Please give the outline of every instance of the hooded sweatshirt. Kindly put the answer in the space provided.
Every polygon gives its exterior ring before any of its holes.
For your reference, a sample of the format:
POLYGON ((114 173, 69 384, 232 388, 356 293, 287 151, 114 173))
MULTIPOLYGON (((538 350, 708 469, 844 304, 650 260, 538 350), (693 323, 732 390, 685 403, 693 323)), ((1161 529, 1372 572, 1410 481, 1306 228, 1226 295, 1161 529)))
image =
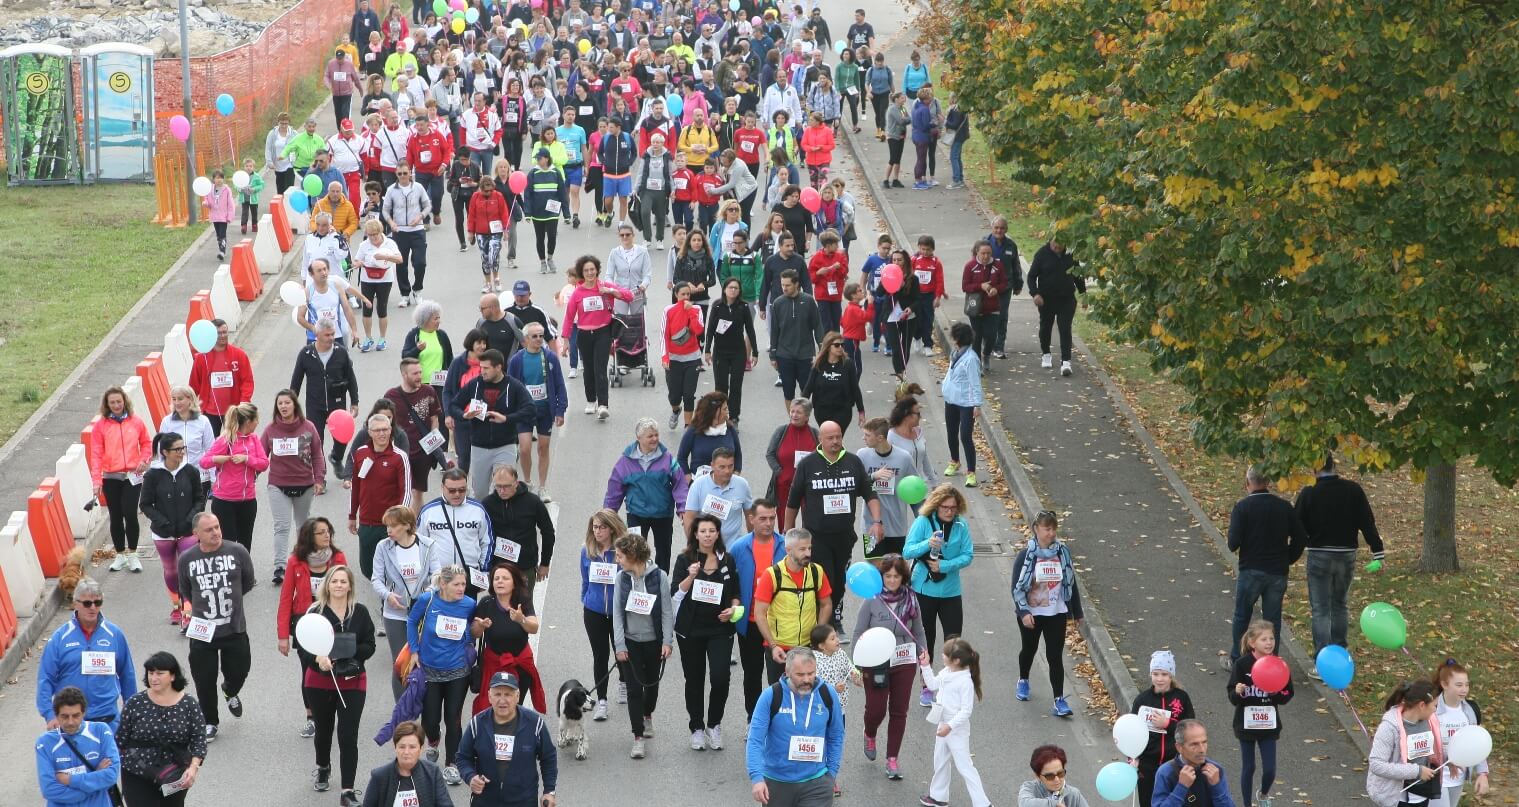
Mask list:
POLYGON ((269 458, 269 484, 275 487, 301 488, 325 482, 326 463, 323 455, 323 443, 313 424, 304 418, 292 423, 276 419, 270 421, 263 433, 261 443, 269 458))
POLYGON ((201 459, 201 467, 208 470, 216 466, 214 459, 219 456, 247 455, 247 461, 243 463, 228 462, 219 466, 211 493, 212 497, 224 501, 247 501, 256 498, 256 481, 258 474, 269 468, 269 459, 258 436, 250 433, 233 437, 230 441, 226 436, 219 437, 201 459))
POLYGON ((1371 801, 1379 807, 1397 807, 1403 799, 1403 788, 1418 777, 1420 766, 1438 766, 1444 762, 1443 731, 1436 716, 1412 725, 1404 720, 1402 706, 1386 711, 1374 735, 1368 760, 1366 786, 1371 801))
POLYGON ((778 682, 762 691, 753 712, 746 744, 746 765, 751 784, 767 780, 794 783, 807 782, 828 774, 836 777, 841 763, 844 740, 844 708, 820 686, 803 696, 793 691, 789 678, 783 676, 778 682), (816 762, 790 759, 793 737, 821 739, 822 760, 816 762))

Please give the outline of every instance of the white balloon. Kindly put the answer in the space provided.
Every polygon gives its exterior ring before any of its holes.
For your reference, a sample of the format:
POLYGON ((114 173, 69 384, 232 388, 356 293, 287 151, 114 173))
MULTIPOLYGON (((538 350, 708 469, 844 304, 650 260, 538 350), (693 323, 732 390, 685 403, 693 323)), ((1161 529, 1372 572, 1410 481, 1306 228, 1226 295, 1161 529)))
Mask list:
POLYGON ((288 305, 295 306, 304 306, 307 302, 306 292, 303 286, 297 282, 292 280, 288 280, 281 284, 279 292, 281 300, 288 305))
POLYGON ((1125 757, 1138 757, 1147 747, 1149 739, 1149 728, 1144 719, 1137 714, 1126 714, 1119 717, 1112 729, 1112 735, 1117 748, 1125 757))
POLYGON ((240 170, 233 174, 232 181, 234 187, 240 190, 246 188, 251 181, 251 177, 247 172, 240 170))
POLYGON ((291 311, 291 316, 292 320, 296 326, 304 329, 306 326, 303 317, 306 312, 305 306, 292 306, 291 311))
POLYGON ((896 638, 892 630, 882 627, 876 627, 868 630, 856 641, 853 657, 856 667, 877 667, 891 660, 896 644, 896 638))
POLYGON ((1491 752, 1492 738, 1486 729, 1477 725, 1469 725, 1458 730, 1448 744, 1447 754, 1450 763, 1463 768, 1471 768, 1486 760, 1491 752))
POLYGON ((213 190, 213 183, 208 177, 200 176, 195 179, 192 184, 192 189, 196 195, 203 197, 208 195, 213 190))
POLYGON ((329 654, 334 646, 335 634, 332 625, 326 618, 318 614, 308 613, 299 619, 295 627, 296 638, 301 648, 311 655, 321 656, 329 654))

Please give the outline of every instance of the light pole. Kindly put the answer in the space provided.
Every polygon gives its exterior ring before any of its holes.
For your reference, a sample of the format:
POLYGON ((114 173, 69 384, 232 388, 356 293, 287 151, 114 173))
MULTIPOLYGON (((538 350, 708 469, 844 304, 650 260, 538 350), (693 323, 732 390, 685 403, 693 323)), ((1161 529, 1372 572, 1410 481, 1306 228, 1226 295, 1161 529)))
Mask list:
POLYGON ((193 106, 192 102, 190 60, 188 36, 188 13, 186 0, 178 0, 179 22, 179 35, 181 56, 182 92, 183 115, 190 124, 190 132, 185 141, 187 167, 184 178, 187 183, 188 223, 192 225, 197 223, 198 202, 194 191, 195 167, 195 158, 193 126, 193 106))

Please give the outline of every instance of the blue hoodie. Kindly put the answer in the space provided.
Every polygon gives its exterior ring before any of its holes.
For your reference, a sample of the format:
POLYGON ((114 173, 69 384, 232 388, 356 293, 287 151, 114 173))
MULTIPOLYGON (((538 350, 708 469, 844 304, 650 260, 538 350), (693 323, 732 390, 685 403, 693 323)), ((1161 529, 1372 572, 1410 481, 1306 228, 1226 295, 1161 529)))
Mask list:
POLYGON ((974 350, 966 347, 956 349, 951 359, 950 367, 941 385, 941 393, 945 403, 964 408, 984 407, 984 396, 981 381, 981 360, 974 350))
MULTIPOLYGON (((960 597, 962 592, 959 570, 969 565, 973 559, 973 546, 968 526, 963 517, 957 516, 948 533, 941 551, 940 570, 945 576, 939 581, 931 581, 926 563, 915 563, 913 567, 911 587, 917 594, 941 598, 960 597)), ((935 529, 936 519, 920 515, 914 522, 905 541, 903 557, 908 559, 925 558, 930 554, 930 540, 935 529)))
POLYGON ((1219 783, 1211 786, 1199 771, 1191 788, 1181 785, 1178 780, 1178 772, 1183 761, 1179 756, 1160 766, 1156 773, 1151 807, 1188 807, 1192 805, 1207 805, 1211 802, 1211 807, 1236 807, 1232 799, 1223 767, 1210 757, 1205 762, 1213 765, 1220 771, 1219 783))
MULTIPOLYGON (((836 778, 840 768, 844 739, 843 706, 830 696, 831 708, 826 704, 824 694, 817 689, 805 696, 797 696, 791 689, 789 679, 783 676, 777 684, 765 688, 757 701, 750 724, 746 746, 746 767, 752 784, 767 779, 790 783, 808 782, 827 774, 836 778), (824 749, 823 762, 796 762, 789 759, 791 739, 795 736, 823 737, 824 749), (777 711, 771 706, 778 688, 783 699, 777 711), (799 719, 795 711, 804 713, 799 719)), ((829 686, 819 679, 818 687, 829 686)))
POLYGON ((87 637, 77 618, 72 617, 52 634, 45 647, 39 667, 36 701, 37 710, 44 720, 52 720, 55 716, 52 706, 52 700, 57 691, 69 686, 77 687, 85 694, 87 704, 86 719, 115 722, 119 714, 122 702, 137 692, 137 683, 132 656, 126 638, 119 627, 101 617, 95 629, 87 637), (115 675, 84 674, 83 656, 86 652, 114 655, 115 675))
POLYGON ((614 590, 617 568, 614 549, 609 549, 594 559, 587 555, 586 549, 582 546, 580 555, 581 602, 585 609, 604 616, 611 616, 611 603, 614 597, 614 590), (613 583, 590 583, 590 565, 593 561, 611 564, 613 568, 613 583))
POLYGON ((438 596, 436 591, 429 591, 418 597, 411 609, 407 625, 408 643, 424 667, 437 671, 457 670, 469 667, 468 651, 474 642, 469 630, 477 602, 466 596, 451 603, 438 596), (437 633, 438 619, 449 616, 463 621, 462 636, 458 640, 445 639, 437 633))
MULTIPOLYGON (((555 417, 563 417, 567 412, 569 399, 558 357, 551 351, 544 349, 537 354, 548 364, 542 375, 542 382, 546 397, 542 400, 533 399, 535 407, 546 407, 549 414, 555 417)), ((528 356, 534 355, 525 350, 517 350, 508 361, 507 374, 523 383, 532 393, 532 386, 527 378, 525 362, 528 356)))
POLYGON ((39 788, 48 807, 110 807, 109 787, 117 784, 121 765, 121 758, 111 727, 105 723, 85 721, 78 732, 64 738, 59 729, 49 730, 40 735, 35 746, 36 770, 39 788), (57 773, 70 773, 70 783, 66 786, 57 782, 57 773), (102 770, 99 766, 103 759, 109 759, 111 764, 102 770))
MULTIPOLYGON (((748 615, 753 613, 753 593, 757 572, 753 550, 754 533, 751 531, 741 537, 729 547, 729 551, 734 560, 738 571, 741 603, 746 611, 746 616, 738 622, 737 630, 739 635, 746 635, 749 622, 748 615)), ((785 554, 785 543, 782 534, 776 533, 771 536, 775 551, 774 560, 782 559, 785 554)))

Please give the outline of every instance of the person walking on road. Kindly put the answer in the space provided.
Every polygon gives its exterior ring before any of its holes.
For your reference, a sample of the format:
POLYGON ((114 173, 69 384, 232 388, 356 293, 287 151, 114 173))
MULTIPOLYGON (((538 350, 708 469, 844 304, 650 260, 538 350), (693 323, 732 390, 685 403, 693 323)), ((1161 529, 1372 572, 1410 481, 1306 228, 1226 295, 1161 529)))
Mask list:
POLYGON ((833 589, 824 567, 812 562, 813 536, 806 528, 791 528, 784 534, 784 557, 767 568, 756 570, 757 577, 753 597, 756 624, 768 650, 766 657, 767 678, 772 685, 782 676, 788 651, 807 646, 812 628, 821 623, 827 623, 833 611, 833 589))
POLYGON ((667 567, 671 556, 675 516, 684 513, 691 479, 675 460, 675 455, 662 444, 657 422, 650 418, 641 418, 634 424, 635 441, 626 447, 614 465, 608 480, 603 506, 613 512, 626 507, 628 527, 638 528, 645 539, 652 538, 656 560, 662 569, 667 567))
POLYGON ((515 466, 499 465, 493 475, 493 492, 483 501, 492 532, 485 556, 489 564, 509 562, 522 573, 522 595, 531 598, 536 583, 547 580, 557 537, 553 519, 542 498, 521 481, 515 466))
MULTIPOLYGON (((884 539, 878 495, 860 457, 844 450, 842 428, 836 423, 829 421, 820 425, 818 449, 798 462, 788 500, 786 527, 805 526, 814 538, 813 550, 831 582, 843 580, 856 542, 855 525, 861 513, 857 500, 862 501, 869 516, 865 519, 867 532, 875 543, 884 539)), ((842 591, 833 604, 831 623, 843 633, 842 591)), ((958 578, 953 584, 958 597, 958 578)))
POLYGON ((78 581, 72 594, 73 616, 52 633, 44 648, 38 666, 36 705, 49 730, 58 728, 62 722, 55 703, 59 695, 70 688, 77 689, 87 701, 78 704, 85 707, 77 716, 114 728, 120 713, 121 704, 137 692, 131 651, 126 636, 119 626, 105 619, 101 611, 104 601, 101 585, 88 576, 78 581))
POLYGON ((1008 317, 1011 307, 1009 301, 1023 292, 1024 278, 1017 244, 1007 236, 1008 225, 1005 217, 997 216, 992 219, 991 232, 982 239, 992 246, 993 260, 1001 265, 1008 282, 1007 291, 998 310, 998 316, 992 356, 1000 360, 1005 358, 1008 317))
MULTIPOLYGON (((1197 719, 1182 720, 1176 727, 1178 742, 1178 755, 1157 770, 1152 802, 1153 807, 1192 807, 1196 805, 1211 805, 1215 807, 1235 807, 1222 766, 1208 756, 1208 739, 1206 727, 1197 719)), ((1395 801, 1384 804, 1378 801, 1379 807, 1394 807, 1395 801)))
MULTIPOLYGON (((564 331, 574 331, 580 353, 585 359, 587 365, 584 380, 586 404, 585 414, 594 414, 603 422, 609 417, 607 364, 614 339, 612 300, 633 301, 633 292, 601 279, 601 263, 595 256, 585 255, 576 260, 572 273, 581 277, 581 282, 571 294, 566 306, 567 314, 564 331)), ((561 350, 561 356, 568 356, 566 347, 561 350)), ((557 223, 557 216, 550 224, 557 223)))
MULTIPOLYGON (((46 807, 108 807, 121 798, 118 784, 121 759, 111 724, 105 721, 86 720, 87 698, 79 688, 68 685, 51 697, 48 711, 56 715, 49 727, 36 741, 35 750, 37 781, 46 807)), ((131 677, 130 667, 126 676, 131 677)))
POLYGON ((393 440, 392 418, 385 415, 371 415, 366 426, 369 443, 354 449, 352 461, 356 471, 347 483, 351 488, 348 521, 349 532, 359 537, 361 566, 366 578, 373 579, 375 549, 388 533, 384 520, 391 507, 408 505, 410 493, 410 464, 408 456, 393 440))
POLYGON ((466 479, 462 470, 452 469, 445 473, 442 495, 421 508, 417 517, 417 533, 441 547, 448 563, 467 569, 467 595, 473 597, 488 589, 488 578, 485 571, 490 565, 490 548, 493 540, 491 519, 483 502, 466 496, 466 479))
POLYGON ((729 416, 726 396, 719 392, 707 392, 696 402, 695 411, 676 450, 676 460, 685 471, 694 478, 707 472, 718 449, 725 448, 732 452, 736 471, 742 472, 743 455, 741 440, 736 425, 729 416))
POLYGON ((880 541, 868 540, 864 548, 866 558, 878 558, 891 554, 901 554, 908 533, 916 517, 911 507, 897 496, 896 487, 900 480, 917 473, 911 454, 893 444, 889 438, 889 423, 886 418, 876 417, 862 423, 862 436, 865 446, 855 451, 870 477, 880 503, 884 538, 880 541))
POLYGON ((863 601, 856 618, 855 643, 868 630, 878 627, 890 630, 895 638, 895 648, 889 663, 863 671, 867 677, 865 688, 864 756, 873 763, 878 753, 877 732, 883 720, 887 720, 885 775, 892 780, 902 780, 898 758, 906 725, 912 686, 919 668, 930 664, 931 656, 919 599, 909 585, 910 573, 904 557, 896 556, 873 561, 882 574, 883 589, 878 597, 863 601))
POLYGON ((746 724, 752 717, 754 707, 763 685, 765 650, 763 637, 755 624, 754 592, 760 576, 766 574, 775 563, 777 551, 784 555, 784 547, 776 537, 777 507, 773 499, 759 498, 754 501, 749 519, 752 530, 728 547, 739 579, 740 601, 743 613, 737 624, 737 656, 742 669, 746 724))
POLYGON ((786 505, 797 463, 814 451, 818 443, 818 430, 809 424, 812 411, 812 402, 805 398, 796 398, 788 407, 788 421, 775 429, 767 445, 766 458, 772 474, 771 481, 765 495, 779 505, 778 522, 784 523, 787 509, 786 505))
MULTIPOLYGON (((278 649, 282 656, 288 656, 296 622, 310 609, 316 594, 330 570, 347 564, 346 555, 334 545, 335 529, 328 519, 319 516, 304 521, 299 528, 295 544, 284 568, 288 573, 281 584, 275 622, 278 649)), ((298 734, 308 738, 315 735, 316 727, 313 719, 311 697, 302 697, 307 721, 298 734)))
POLYGON ((812 401, 814 421, 820 426, 830 421, 836 423, 842 431, 847 431, 853 420, 853 412, 857 412, 863 422, 865 415, 864 399, 860 387, 860 372, 857 365, 847 355, 843 339, 837 331, 829 330, 823 338, 800 394, 812 401))
MULTIPOLYGON (((1089 803, 1077 788, 1067 783, 1067 756, 1062 748, 1052 745, 1041 745, 1032 752, 1030 766, 1036 778, 1022 783, 1018 793, 1019 807, 1088 807, 1089 803)), ((1149 795, 1141 789, 1140 798, 1144 804, 1149 804, 1149 795)))
MULTIPOLYGON (((1442 742, 1449 743, 1462 728, 1482 724, 1481 711, 1476 702, 1468 697, 1470 690, 1470 679, 1467 669, 1453 658, 1447 658, 1437 669, 1431 679, 1438 697, 1435 715, 1443 730, 1442 742)), ((1458 807, 1466 781, 1474 782, 1474 793, 1479 799, 1485 797, 1489 790, 1489 765, 1484 761, 1470 768, 1447 768, 1443 775, 1442 782, 1447 807, 1458 807)))
MULTIPOLYGON (((177 434, 183 438, 186 450, 180 457, 181 462, 197 469, 197 477, 201 477, 198 471, 200 459, 213 443, 216 435, 209 418, 201 412, 199 397, 189 385, 175 385, 170 390, 171 411, 160 422, 158 430, 160 434, 167 432, 177 434)), ((209 496, 210 478, 201 478, 204 494, 209 496)), ((161 442, 157 450, 162 453, 163 447, 161 442)))
POLYGON ((257 513, 257 477, 269 467, 270 462, 261 440, 255 433, 259 419, 257 407, 247 402, 238 404, 227 411, 221 434, 201 460, 202 470, 216 469, 211 496, 211 510, 221 522, 228 538, 240 544, 250 553, 257 513))
POLYGON ((1176 662, 1171 650, 1158 650, 1152 654, 1149 664, 1149 673, 1152 686, 1137 695, 1129 711, 1144 718, 1149 732, 1148 744, 1143 752, 1134 760, 1138 773, 1137 796, 1141 807, 1151 807, 1157 768, 1177 755, 1176 727, 1181 721, 1196 718, 1190 697, 1176 682, 1176 662))
POLYGON ((956 636, 946 641, 941 652, 943 668, 936 676, 926 663, 921 669, 927 685, 939 693, 935 707, 940 710, 935 735, 934 768, 928 792, 919 802, 925 807, 948 807, 951 763, 965 781, 965 785, 973 807, 989 807, 990 803, 970 752, 970 720, 974 705, 982 697, 980 656, 965 639, 956 636))
POLYGON ((805 387, 810 377, 810 364, 816 357, 825 335, 818 305, 815 299, 802 291, 798 273, 790 268, 780 273, 781 295, 769 303, 769 355, 771 366, 777 370, 785 402, 795 400, 799 387, 805 387))
POLYGON ((115 736, 121 756, 121 788, 123 797, 131 807, 183 807, 189 790, 194 786, 207 753, 208 733, 202 707, 195 698, 184 692, 187 683, 178 661, 173 654, 161 651, 149 657, 143 664, 145 688, 126 701, 115 736), (171 783, 173 792, 165 796, 163 786, 171 783))
POLYGON ((1003 266, 994 259, 994 249, 990 243, 982 241, 975 245, 972 260, 966 263, 962 271, 961 285, 965 300, 965 314, 973 331, 972 350, 980 359, 983 367, 990 364, 996 343, 996 332, 1001 310, 1006 304, 1005 293, 1010 286, 1003 266))
POLYGON ((753 499, 748 481, 735 473, 733 452, 726 448, 718 448, 712 454, 709 472, 697 475, 690 484, 682 516, 683 531, 689 533, 701 513, 718 519, 722 535, 726 541, 735 541, 746 531, 746 514, 752 505, 753 499))
POLYGON ((126 569, 140 573, 142 568, 138 553, 140 529, 137 514, 144 476, 149 469, 152 451, 147 425, 133 413, 131 401, 120 386, 107 388, 101 399, 98 418, 92 425, 88 464, 93 484, 93 495, 97 501, 104 493, 112 541, 116 556, 109 567, 112 572, 126 569))
POLYGON ((358 807, 359 800, 354 788, 358 761, 358 734, 367 692, 366 662, 376 651, 375 627, 367 609, 355 600, 354 575, 347 565, 335 565, 322 579, 309 613, 319 615, 330 623, 336 640, 328 654, 314 655, 297 645, 304 670, 302 692, 312 711, 315 728, 316 771, 313 789, 322 793, 330 788, 332 736, 336 727, 340 760, 339 774, 341 807, 358 807))
MULTIPOLYGON (((385 391, 384 397, 391 400, 399 417, 392 427, 406 433, 408 446, 409 478, 411 490, 409 504, 415 510, 420 510, 428 485, 428 476, 434 465, 446 466, 448 460, 442 449, 446 444, 446 438, 441 432, 443 413, 440 395, 424 379, 421 360, 403 350, 403 355, 399 367, 400 384, 385 391)), ((409 334, 413 355, 419 352, 416 343, 419 337, 409 334)), ((424 310, 423 305, 432 303, 424 299, 416 310, 424 310)))
POLYGON ((945 477, 952 477, 959 473, 962 446, 965 454, 965 485, 969 488, 977 487, 976 464, 976 448, 973 438, 975 423, 985 399, 982 384, 986 359, 980 358, 972 341, 974 337, 971 326, 956 321, 950 328, 950 338, 954 345, 949 368, 941 384, 941 394, 944 399, 946 434, 951 461, 944 471, 945 477))
POLYGON ((462 386, 458 394, 453 397, 449 414, 457 420, 469 421, 470 483, 477 498, 484 498, 491 490, 491 477, 498 464, 515 465, 518 458, 520 429, 535 422, 536 408, 528 388, 520 381, 507 375, 505 359, 500 351, 490 348, 479 355, 480 373, 471 383, 462 386))
MULTIPOLYGON (((736 427, 741 414, 744 377, 758 359, 758 348, 752 304, 745 301, 742 293, 743 281, 738 277, 728 277, 723 283, 721 296, 710 306, 705 327, 704 360, 714 369, 714 390, 726 396, 730 413, 729 422, 736 427)), ((723 265, 728 266, 732 260, 753 259, 753 253, 738 254, 738 250, 747 250, 744 245, 745 233, 735 236, 736 250, 725 256, 723 265)))
POLYGON ((435 576, 433 589, 420 595, 411 607, 407 625, 407 641, 426 675, 422 723, 428 742, 427 759, 431 762, 437 761, 439 739, 444 739, 445 763, 443 778, 450 786, 463 783, 455 763, 461 737, 461 715, 469 689, 470 651, 473 644, 472 627, 477 602, 464 595, 469 576, 463 566, 448 564, 435 576), (442 738, 443 729, 439 725, 446 727, 446 739, 442 738))
POLYGON ((391 807, 396 804, 424 807, 452 807, 453 803, 441 772, 435 764, 422 758, 424 732, 417 721, 403 721, 396 726, 391 737, 395 756, 394 760, 371 770, 368 784, 364 791, 362 807, 391 807))
POLYGON ((674 429, 683 423, 689 427, 694 412, 697 386, 702 368, 702 335, 704 330, 703 309, 692 303, 692 284, 680 280, 673 288, 674 303, 666 308, 663 315, 663 358, 667 398, 670 408, 669 428, 674 429))
POLYGON ((1063 244, 1052 238, 1037 251, 1030 265, 1027 280, 1027 287, 1039 312, 1039 326, 1038 335, 1041 353, 1041 368, 1052 369, 1051 340, 1052 330, 1058 322, 1061 344, 1060 375, 1068 376, 1072 375, 1072 324, 1077 305, 1076 293, 1086 294, 1085 279, 1074 259, 1063 244))
MULTIPOLYGON (((585 540, 579 554, 580 583, 583 624, 592 650, 594 683, 596 698, 593 720, 600 723, 608 718, 607 685, 614 638, 612 608, 617 570, 615 544, 628 533, 627 528, 613 509, 602 509, 593 514, 588 521, 585 540)), ((617 703, 627 703, 627 687, 622 666, 618 665, 619 678, 617 703)))
POLYGON ((553 429, 564 427, 564 417, 569 407, 569 396, 558 356, 547 348, 547 330, 544 324, 530 321, 523 329, 524 348, 515 353, 508 362, 507 373, 526 387, 533 405, 533 415, 529 423, 519 423, 517 436, 518 456, 524 478, 530 481, 536 466, 539 495, 546 501, 552 501, 547 488, 550 467, 553 429))
MULTIPOLYGON (((384 512, 383 518, 385 534, 371 555, 374 572, 370 577, 372 587, 382 603, 382 624, 376 632, 388 639, 391 660, 397 658, 407 643, 406 625, 411 608, 422 594, 431 590, 447 555, 443 547, 416 533, 416 515, 405 505, 393 505, 384 512)), ((393 672, 389 675, 394 697, 399 700, 405 683, 393 672)))
POLYGON ((218 676, 222 679, 220 692, 232 717, 240 718, 245 710, 239 694, 250 672, 252 656, 248 638, 244 598, 257 584, 250 553, 242 544, 223 540, 221 525, 217 516, 209 512, 195 515, 192 525, 198 544, 178 557, 180 597, 189 603, 189 623, 186 634, 190 641, 189 661, 205 723, 205 742, 215 741, 219 731, 218 676))
POLYGON ((1262 617, 1273 624, 1278 645, 1280 641, 1282 603, 1287 586, 1289 569, 1304 553, 1307 536, 1303 526, 1291 504, 1268 490, 1269 482, 1261 471, 1253 465, 1246 470, 1245 481, 1247 495, 1236 503, 1231 512, 1227 536, 1228 549, 1239 556, 1233 619, 1233 632, 1227 669, 1241 654, 1241 641, 1252 618, 1255 605, 1259 600, 1262 617))
POLYGON ((1016 698, 1026 702, 1030 696, 1029 674, 1042 637, 1054 703, 1051 712, 1055 717, 1069 717, 1073 714, 1064 697, 1063 653, 1068 619, 1074 618, 1079 626, 1084 615, 1069 547, 1057 538, 1058 520, 1053 512, 1043 511, 1036 516, 1033 526, 1034 536, 1018 554, 1014 563, 1012 594, 1020 627, 1021 641, 1016 698))
POLYGON ((149 469, 144 479, 140 510, 148 519, 150 531, 163 568, 163 578, 171 603, 170 625, 183 628, 184 612, 180 598, 177 574, 179 556, 197 542, 190 525, 192 517, 204 509, 207 498, 199 469, 187 462, 186 442, 180 434, 162 430, 155 439, 160 460, 160 465, 149 469))
POLYGON ((280 585, 284 581, 291 532, 305 524, 309 517, 313 497, 325 492, 326 463, 322 453, 321 436, 313 424, 306 419, 294 392, 287 389, 277 394, 275 400, 275 416, 261 434, 261 445, 269 458, 267 492, 273 524, 272 547, 274 560, 273 585, 280 585))
POLYGON ((653 736, 652 716, 656 709, 664 664, 673 650, 674 638, 675 606, 666 603, 661 595, 672 588, 663 569, 650 563, 651 557, 647 541, 640 537, 625 534, 615 545, 617 563, 621 569, 616 577, 612 620, 615 653, 628 687, 628 712, 634 741, 628 754, 633 759, 643 759, 645 755, 645 738, 653 736))
POLYGON ((692 519, 687 529, 687 547, 675 561, 671 592, 672 606, 676 610, 675 630, 685 682, 685 701, 691 750, 723 750, 722 724, 730 683, 730 664, 735 629, 732 617, 741 602, 738 571, 732 556, 727 552, 720 517, 704 512, 692 519), (710 676, 710 694, 703 709, 703 683, 710 676))
POLYGON ((557 751, 545 714, 520 706, 520 684, 516 675, 499 671, 490 679, 487 696, 491 707, 474 714, 465 729, 457 762, 460 774, 469 786, 473 807, 557 807, 556 790, 558 776, 557 751), (541 797, 539 774, 543 775, 541 797))
POLYGON ((1241 656, 1232 667, 1227 695, 1234 707, 1233 730, 1241 746, 1242 766, 1240 771, 1242 796, 1245 807, 1257 803, 1264 807, 1271 807, 1270 791, 1276 775, 1276 746, 1281 734, 1280 708, 1291 700, 1294 695, 1290 680, 1281 690, 1273 692, 1256 685, 1252 672, 1257 662, 1275 654, 1276 646, 1273 626, 1267 621, 1259 620, 1251 623, 1242 639, 1241 656), (1258 796, 1253 789, 1256 749, 1261 758, 1261 783, 1258 796))
MULTIPOLYGON (((1369 500, 1360 484, 1337 475, 1334 454, 1326 453, 1323 466, 1316 474, 1315 483, 1299 492, 1293 507, 1306 533, 1306 578, 1312 617, 1312 636, 1315 655, 1328 645, 1348 646, 1348 595, 1354 576, 1359 533, 1372 551, 1373 563, 1379 565, 1386 555, 1369 500)), ((1315 666, 1309 670, 1310 677, 1319 677, 1315 666)))
POLYGON ((422 291, 427 263, 427 247, 426 228, 433 215, 433 208, 428 189, 413 180, 414 168, 409 162, 402 159, 395 168, 396 183, 386 189, 383 206, 383 215, 390 221, 395 244, 401 260, 396 263, 395 279, 400 295, 399 307, 405 308, 417 301, 417 292, 422 291))
POLYGON ((539 632, 540 622, 533 605, 531 591, 523 581, 523 574, 515 564, 497 560, 489 572, 490 591, 478 598, 476 617, 481 626, 478 669, 479 681, 470 683, 472 688, 480 688, 469 711, 476 713, 489 707, 490 681, 499 673, 510 673, 526 685, 536 710, 546 714, 546 697, 529 638, 539 632))
POLYGON ((823 807, 834 803, 834 783, 838 776, 844 746, 844 709, 828 686, 818 683, 816 662, 812 649, 803 644, 789 650, 783 655, 784 676, 760 694, 746 742, 746 765, 754 801, 769 807, 823 807))
MULTIPOLYGON (((912 585, 923 613, 923 622, 928 648, 936 643, 937 625, 942 624, 946 640, 963 633, 964 611, 960 571, 973 561, 973 546, 967 519, 967 503, 963 494, 948 482, 933 488, 924 500, 906 538, 902 554, 904 558, 915 561, 912 574, 912 585)), ((926 683, 920 695, 920 706, 932 706, 933 689, 926 683)))
POLYGON ((1378 807, 1395 807, 1442 803, 1441 766, 1448 762, 1443 726, 1437 713, 1438 704, 1434 685, 1425 679, 1400 683, 1385 701, 1383 715, 1373 738, 1367 768, 1366 787, 1369 798, 1378 807))
MULTIPOLYGON (((315 340, 302 348, 297 356, 289 389, 297 395, 305 388, 305 411, 311 424, 316 428, 319 447, 326 431, 326 424, 331 413, 346 410, 351 418, 358 415, 359 391, 357 377, 350 354, 339 338, 334 323, 324 321, 316 323, 315 340)), ((341 469, 347 446, 334 436, 332 449, 327 457, 335 473, 341 469)))
POLYGON ((364 301, 362 305, 364 339, 360 351, 367 354, 371 349, 385 350, 388 327, 388 304, 391 288, 397 278, 397 267, 405 261, 397 243, 385 235, 385 228, 379 218, 368 218, 362 226, 366 237, 356 247, 353 263, 360 268, 360 287, 364 301), (377 314, 379 321, 379 339, 377 344, 372 337, 372 322, 377 314))
POLYGON ((483 281, 481 289, 482 293, 499 292, 501 288, 500 279, 500 262, 502 242, 511 225, 513 213, 509 207, 504 195, 496 189, 494 180, 490 175, 478 179, 478 189, 468 196, 467 219, 469 232, 474 238, 480 252, 483 281))

